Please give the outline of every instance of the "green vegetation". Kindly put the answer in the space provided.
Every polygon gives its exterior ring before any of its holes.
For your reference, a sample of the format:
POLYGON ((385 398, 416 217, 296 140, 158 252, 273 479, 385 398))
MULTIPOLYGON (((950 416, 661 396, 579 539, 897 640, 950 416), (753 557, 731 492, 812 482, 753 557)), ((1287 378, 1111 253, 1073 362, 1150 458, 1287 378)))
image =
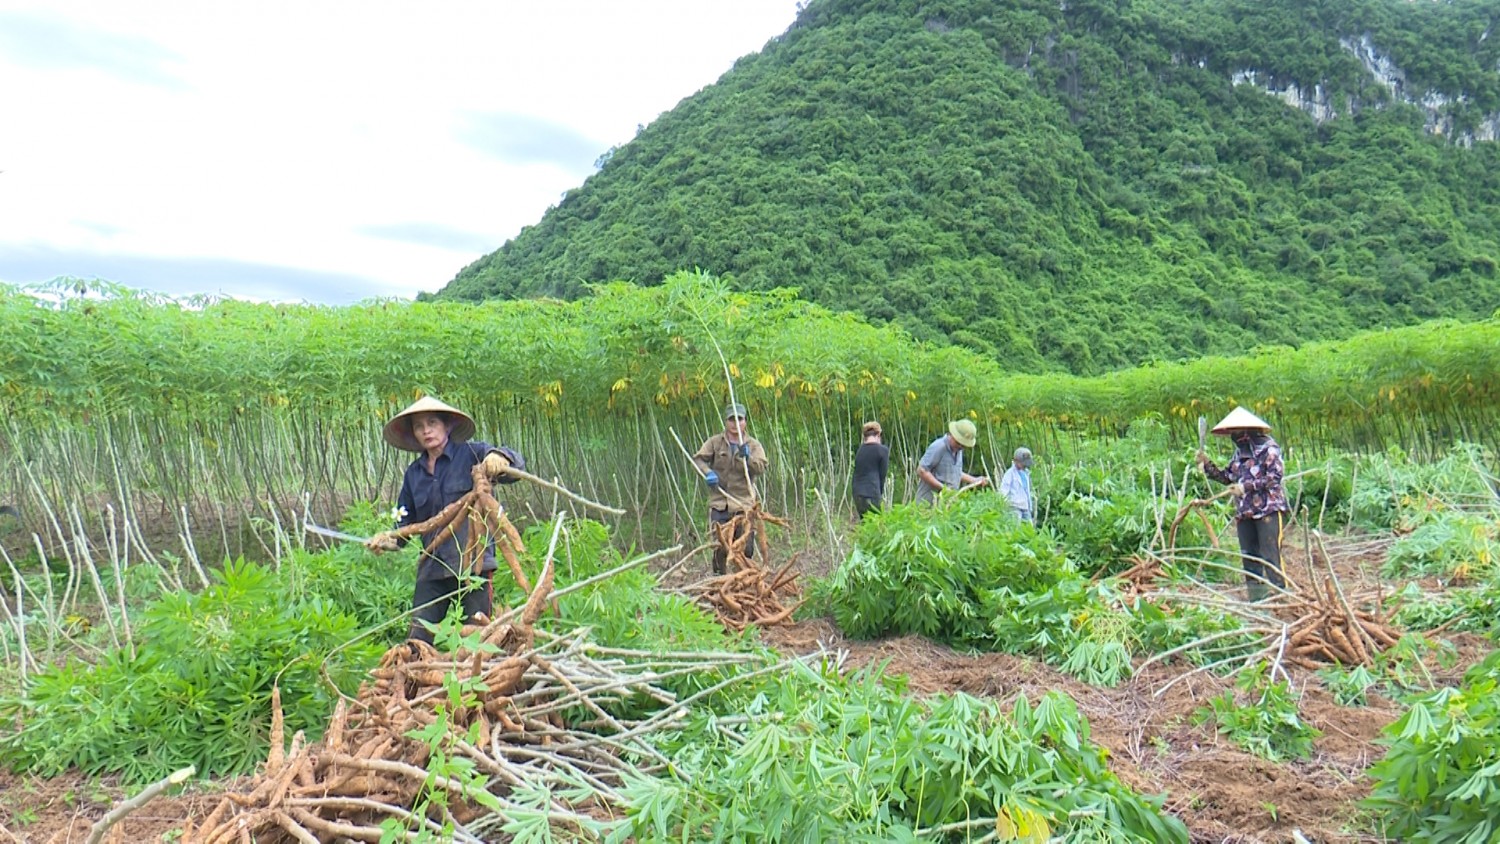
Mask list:
POLYGON ((1265 344, 1292 345, 1441 317, 1479 320, 1500 306, 1500 144, 1453 141, 1500 113, 1493 0, 1416 4, 1393 0, 1136 0, 1128 2, 813 0, 790 30, 604 157, 599 171, 522 234, 460 272, 437 298, 585 297, 590 283, 624 279, 647 285, 680 269, 707 268, 743 291, 794 287, 809 301, 900 325, 917 338, 951 341, 996 361, 1003 370, 1094 373, 1145 362, 1242 353, 1265 344), (1355 54, 1366 36, 1372 50, 1404 72, 1405 98, 1443 94, 1443 136, 1428 134, 1422 109, 1397 102, 1355 54), (1320 124, 1260 87, 1321 92, 1337 117, 1320 124), (1256 72, 1256 85, 1231 83, 1243 71, 1256 72))
POLYGON ((1412 702, 1410 709, 1385 731, 1386 756, 1370 770, 1376 786, 1366 804, 1383 820, 1385 834, 1407 841, 1445 844, 1490 841, 1500 832, 1500 652, 1495 652, 1467 673, 1460 688, 1443 688, 1412 702))
POLYGON ((1320 731, 1304 723, 1298 715, 1297 701, 1287 680, 1274 681, 1266 676, 1267 665, 1261 664, 1242 672, 1236 682, 1235 688, 1211 699, 1208 707, 1201 708, 1194 716, 1198 722, 1213 720, 1230 739, 1253 754, 1272 761, 1307 758, 1311 753, 1314 739, 1321 735, 1320 731), (1236 692, 1245 699, 1245 703, 1238 702, 1236 692))
MULTIPOLYGON (((170 591, 142 609, 135 620, 137 644, 112 649, 91 665, 74 657, 42 672, 19 697, 0 699, 0 719, 23 726, 0 737, 0 763, 52 777, 74 767, 86 773, 118 772, 129 782, 150 782, 190 763, 204 776, 246 773, 266 758, 273 685, 279 685, 288 731, 304 730, 315 739, 320 736, 332 706, 332 691, 322 683, 321 669, 350 693, 387 644, 379 638, 351 643, 362 630, 353 608, 297 588, 295 572, 307 557, 299 552, 278 571, 250 562, 231 562, 213 572, 214 584, 200 592, 170 591)), ((391 592, 386 583, 404 580, 410 563, 380 565, 361 559, 361 580, 377 594, 391 592)), ((404 606, 378 607, 382 621, 399 614, 404 606)))
MULTIPOLYGON (((1073 510, 1041 509, 1041 529, 1015 519, 1005 501, 996 495, 967 493, 948 498, 936 507, 923 504, 899 505, 860 521, 852 552, 816 590, 818 606, 831 614, 844 634, 858 638, 918 634, 960 647, 1037 657, 1091 684, 1112 686, 1131 676, 1134 657, 1185 647, 1188 660, 1207 662, 1206 654, 1192 643, 1218 633, 1217 657, 1250 653, 1253 636, 1236 637, 1236 619, 1189 605, 1160 606, 1128 595, 1122 583, 1109 579, 1091 582, 1090 573, 1125 567, 1119 562, 1148 548, 1154 527, 1175 514, 1174 494, 1164 485, 1158 495, 1100 476, 1100 486, 1081 486, 1080 474, 1132 471, 1133 465, 1118 458, 1142 445, 1135 437, 1091 450, 1070 466, 1062 467, 1048 488, 1065 490, 1054 500, 1095 502, 1102 517, 1082 518, 1073 510), (1110 515, 1123 510, 1133 514, 1125 519, 1110 515)), ((1140 436, 1145 440, 1158 429, 1148 425, 1140 436)))
MULTIPOLYGON (((969 351, 925 345, 893 327, 879 327, 799 301, 789 293, 733 293, 720 279, 683 272, 650 289, 611 284, 579 302, 374 303, 341 309, 203 301, 181 304, 110 288, 0 289, 0 400, 0 486, 22 500, 50 497, 56 510, 86 496, 131 494, 169 518, 213 501, 242 520, 271 518, 264 503, 391 499, 405 457, 380 443, 378 425, 420 392, 434 393, 474 414, 484 437, 516 445, 533 462, 583 492, 630 508, 628 540, 655 548, 667 536, 701 531, 698 487, 669 433, 694 443, 718 426, 727 370, 772 458, 766 500, 789 514, 847 500, 854 433, 865 418, 886 419, 895 499, 906 497, 910 462, 955 415, 973 416, 982 425, 972 464, 989 471, 1005 464, 1014 445, 1028 443, 1055 466, 1069 465, 1077 443, 1155 424, 1153 438, 1110 460, 1129 464, 1132 489, 1152 489, 1151 473, 1179 475, 1190 458, 1194 417, 1245 404, 1271 420, 1295 470, 1318 468, 1295 487, 1313 509, 1346 507, 1355 470, 1351 457, 1325 464, 1320 454, 1334 448, 1435 453, 1458 438, 1495 445, 1500 419, 1500 322, 1437 323, 1248 356, 1149 366, 1101 377, 1011 376, 969 351), (23 463, 22 454, 57 454, 53 461, 23 463), (1176 447, 1169 467, 1151 456, 1176 447)), ((1038 489, 1047 509, 1089 531, 1103 523, 1133 523, 1137 536, 1119 538, 1126 552, 1147 526, 1138 499, 1121 499, 1095 468, 1038 489)), ((1403 492, 1382 486, 1390 475, 1377 456, 1373 468, 1361 468, 1354 514, 1375 524, 1403 492)), ((223 555, 264 552, 231 533, 223 555)))
MULTIPOLYGON (((959 694, 917 700, 879 670, 844 673, 833 662, 794 662, 778 673, 734 664, 670 679, 680 694, 716 687, 662 738, 658 757, 671 763, 625 784, 626 814, 590 827, 607 840, 667 841, 718 829, 716 840, 841 840, 963 841, 992 829, 1010 830, 1018 840, 1047 840, 1050 834, 1125 842, 1187 842, 1185 826, 1162 811, 1160 799, 1139 796, 1113 774, 1072 701, 1054 692, 1033 702, 1020 695, 1008 706, 959 694)), ((409 575, 412 552, 373 557, 354 545, 315 554, 294 551, 274 569, 247 563, 230 563, 202 593, 170 591, 140 611, 139 656, 115 653, 91 667, 73 658, 35 677, 0 707, 0 715, 22 726, 0 740, 0 763, 48 776, 75 766, 87 772, 118 771, 130 782, 150 781, 191 760, 209 775, 247 773, 266 757, 271 683, 279 684, 289 732, 301 729, 315 742, 332 710, 331 694, 316 677, 324 655, 331 675, 347 684, 373 665, 388 639, 358 626, 331 599, 309 592, 331 567, 357 565, 374 588, 409 575)), ((745 637, 730 637, 697 607, 662 593, 654 577, 636 568, 568 596, 547 630, 620 641, 643 654, 747 650, 755 646, 745 637)), ((460 784, 475 803, 499 810, 490 779, 456 744, 475 739, 448 716, 473 706, 478 680, 447 675, 438 716, 411 736, 426 745, 426 770, 460 784)), ((603 524, 571 520, 556 553, 558 587, 588 579, 622 562, 603 524)), ((547 819, 551 798, 541 801, 536 814, 517 814, 506 829, 539 841, 558 840, 547 819)), ((428 810, 450 825, 453 794, 433 786, 415 796, 417 816, 428 810)), ((611 708, 654 712, 669 702, 638 695, 605 701, 611 708)), ((440 648, 494 647, 460 636, 452 620, 437 631, 440 648)), ((590 787, 580 781, 555 796, 584 802, 590 787)), ((536 572, 542 536, 533 531, 527 568, 536 572)), ((596 715, 580 705, 563 716, 585 724, 596 715)), ((401 607, 384 607, 381 621, 398 617, 401 607)), ((526 806, 533 794, 512 794, 526 806)))
POLYGON ((1125 788, 1108 767, 1071 699, 1053 692, 1032 703, 1019 696, 1010 709, 962 694, 917 700, 879 678, 878 671, 843 675, 801 667, 791 676, 752 690, 737 703, 745 717, 739 726, 720 726, 703 716, 686 725, 673 755, 673 775, 635 783, 630 789, 634 812, 615 838, 660 841, 702 838, 707 829, 712 841, 962 841, 1000 829, 999 840, 1046 841, 1051 839, 1186 843, 1188 833, 1177 819, 1161 814, 1159 801, 1144 799, 1125 788))
MULTIPOLYGON (((710 337, 722 347, 738 389, 757 420, 857 422, 863 414, 901 414, 904 424, 937 424, 952 414, 973 414, 990 425, 1044 435, 1062 429, 1117 434, 1141 417, 1176 422, 1244 403, 1312 447, 1346 444, 1377 450, 1387 441, 1420 448, 1451 434, 1491 437, 1500 386, 1500 321, 1441 323, 1370 333, 1350 341, 1263 350, 1249 356, 1147 366, 1102 377, 1010 376, 975 354, 920 343, 897 329, 873 326, 797 300, 791 293, 738 294, 714 277, 678 273, 655 289, 610 284, 583 302, 527 301, 483 304, 382 302, 346 308, 205 301, 182 304, 108 287, 78 287, 95 295, 50 304, 24 289, 0 287, 0 314, 8 328, 0 341, 0 387, 15 424, 91 422, 143 415, 165 429, 190 412, 198 424, 235 425, 233 440, 275 435, 252 430, 264 415, 282 415, 319 428, 366 421, 410 400, 414 391, 434 392, 493 419, 520 413, 577 421, 602 415, 614 422, 649 412, 667 417, 713 415, 724 391, 724 370, 710 337)), ((67 284, 37 291, 71 292, 67 284)))

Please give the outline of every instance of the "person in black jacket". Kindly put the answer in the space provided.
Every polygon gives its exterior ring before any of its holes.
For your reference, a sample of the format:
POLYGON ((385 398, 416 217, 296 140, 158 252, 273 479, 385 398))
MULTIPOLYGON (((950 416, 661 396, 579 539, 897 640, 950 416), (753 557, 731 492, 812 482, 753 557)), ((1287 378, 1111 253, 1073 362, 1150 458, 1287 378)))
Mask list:
MULTIPOLYGON (((421 455, 406 468, 398 500, 398 528, 429 520, 473 489, 472 468, 482 463, 487 476, 502 483, 514 483, 518 478, 503 475, 505 468, 524 469, 524 460, 512 449, 469 440, 477 430, 472 417, 432 397, 424 397, 393 417, 383 429, 384 439, 394 447, 421 455)), ((497 567, 493 541, 485 548, 477 581, 461 570, 461 549, 468 540, 468 529, 461 518, 457 531, 419 560, 413 599, 414 613, 409 638, 432 644, 434 635, 424 621, 435 625, 443 620, 453 602, 461 603, 466 623, 491 616, 493 603, 491 580, 497 567)), ((380 532, 366 544, 374 552, 393 550, 399 545, 394 532, 380 532)), ((437 536, 437 531, 419 538, 424 548, 437 536)))
POLYGON ((862 442, 856 454, 852 485, 856 511, 861 519, 869 512, 880 510, 889 463, 889 448, 882 443, 882 429, 878 421, 868 421, 862 427, 862 442))

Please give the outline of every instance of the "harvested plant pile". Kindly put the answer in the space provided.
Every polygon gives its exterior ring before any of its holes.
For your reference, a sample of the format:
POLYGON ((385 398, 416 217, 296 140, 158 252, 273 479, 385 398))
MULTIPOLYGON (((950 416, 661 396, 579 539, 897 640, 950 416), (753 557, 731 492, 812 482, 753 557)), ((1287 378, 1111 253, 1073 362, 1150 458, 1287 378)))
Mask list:
POLYGON ((1325 547, 1321 553, 1327 574, 1321 575, 1313 570, 1313 560, 1317 558, 1309 547, 1307 581, 1293 596, 1292 611, 1298 613, 1296 621, 1287 626, 1285 660, 1291 664, 1308 669, 1318 669, 1325 663, 1336 663, 1346 666, 1373 665, 1375 656, 1398 642, 1402 635, 1382 608, 1379 594, 1348 595, 1334 572, 1325 547))
POLYGON ((309 746, 299 732, 284 752, 279 706, 273 724, 272 749, 264 771, 241 792, 229 794, 186 840, 197 842, 358 840, 380 841, 391 823, 411 832, 422 827, 456 841, 479 842, 485 832, 531 815, 561 832, 578 833, 596 820, 588 811, 608 817, 624 804, 618 790, 629 773, 648 774, 666 761, 646 740, 652 732, 673 726, 693 699, 681 701, 659 685, 661 679, 758 659, 754 656, 706 653, 658 655, 599 647, 586 640, 583 630, 559 637, 534 629, 554 582, 550 556, 524 607, 481 628, 466 629, 465 646, 445 655, 424 644, 402 643, 388 652, 354 701, 339 701, 322 741, 309 746), (610 708, 635 700, 653 701, 654 714, 634 719, 612 714, 610 708), (591 794, 585 807, 568 806, 552 796, 551 788, 580 788, 591 794))
POLYGON ((766 523, 786 526, 785 520, 765 513, 757 506, 735 516, 723 525, 714 525, 715 541, 727 549, 727 574, 713 576, 685 587, 683 591, 697 603, 715 614, 726 627, 739 631, 750 625, 765 627, 786 622, 801 603, 795 554, 778 570, 763 568, 746 552, 750 542, 756 542, 761 560, 769 560, 770 549, 765 530, 766 523))
MULTIPOLYGON (((1173 683, 1204 670, 1239 662, 1243 668, 1264 660, 1314 671, 1331 664, 1349 667, 1374 665, 1376 656, 1397 643, 1403 635, 1382 608, 1382 595, 1372 591, 1352 595, 1341 583, 1321 532, 1305 527, 1304 579, 1298 580, 1293 570, 1284 570, 1286 588, 1264 603, 1246 603, 1235 596, 1231 590, 1200 583, 1192 590, 1162 583, 1159 589, 1146 593, 1159 602, 1187 604, 1220 611, 1244 626, 1215 633, 1151 657, 1136 670, 1191 650, 1200 650, 1209 644, 1249 636, 1254 645, 1225 648, 1230 654, 1175 679, 1173 683), (1311 544, 1315 537, 1319 546, 1316 553, 1311 544)), ((1153 553, 1131 570, 1131 583, 1139 588, 1153 569, 1149 562, 1205 565, 1211 562, 1177 555, 1156 557, 1153 553)))

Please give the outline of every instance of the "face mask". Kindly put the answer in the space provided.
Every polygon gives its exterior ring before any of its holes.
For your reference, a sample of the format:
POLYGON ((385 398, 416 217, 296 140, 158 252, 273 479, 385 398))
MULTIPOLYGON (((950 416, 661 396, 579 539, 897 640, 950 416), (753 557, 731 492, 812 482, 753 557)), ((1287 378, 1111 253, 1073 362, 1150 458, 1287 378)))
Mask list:
POLYGON ((1248 448, 1251 444, 1254 436, 1248 432, 1240 432, 1233 435, 1232 440, 1239 446, 1248 448))

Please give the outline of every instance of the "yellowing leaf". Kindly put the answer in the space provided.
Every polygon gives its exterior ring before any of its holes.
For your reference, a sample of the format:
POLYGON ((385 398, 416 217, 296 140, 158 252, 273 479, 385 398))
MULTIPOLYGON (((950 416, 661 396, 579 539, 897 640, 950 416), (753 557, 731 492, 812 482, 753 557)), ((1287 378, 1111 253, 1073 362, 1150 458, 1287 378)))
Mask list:
POLYGON ((1050 837, 1050 827, 1044 816, 1034 810, 1016 806, 1006 806, 1001 809, 996 822, 996 835, 998 840, 1022 842, 1026 844, 1046 844, 1050 837))

